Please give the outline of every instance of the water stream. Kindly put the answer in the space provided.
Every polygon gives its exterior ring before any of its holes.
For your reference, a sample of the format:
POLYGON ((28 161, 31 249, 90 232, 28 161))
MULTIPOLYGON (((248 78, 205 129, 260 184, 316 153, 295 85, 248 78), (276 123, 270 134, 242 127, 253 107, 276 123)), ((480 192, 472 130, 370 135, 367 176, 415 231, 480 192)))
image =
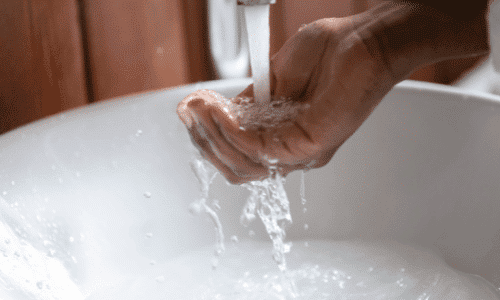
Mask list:
POLYGON ((249 44, 251 59, 251 65, 254 88, 254 96, 257 103, 264 104, 270 102, 270 94, 269 61, 270 38, 269 19, 269 13, 270 9, 269 5, 255 5, 253 6, 245 6, 245 16, 249 40, 249 44))

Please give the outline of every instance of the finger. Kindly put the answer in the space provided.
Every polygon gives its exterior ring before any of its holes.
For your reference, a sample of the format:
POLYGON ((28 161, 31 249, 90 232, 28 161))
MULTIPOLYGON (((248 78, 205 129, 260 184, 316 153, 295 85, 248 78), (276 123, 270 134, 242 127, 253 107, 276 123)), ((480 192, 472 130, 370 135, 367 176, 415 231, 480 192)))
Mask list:
POLYGON ((211 117, 213 121, 217 126, 218 133, 233 147, 247 158, 255 163, 262 163, 261 154, 265 152, 266 145, 263 139, 262 130, 244 130, 240 129, 239 124, 234 123, 221 109, 215 109, 211 111, 211 117))
POLYGON ((243 177, 236 175, 234 171, 223 163, 218 157, 212 150, 210 143, 195 130, 190 130, 190 136, 193 143, 198 149, 203 158, 210 162, 213 166, 217 168, 221 173, 230 183, 235 184, 241 184, 250 181, 254 180, 258 180, 264 175, 251 174, 247 177, 243 177))
MULTIPOLYGON (((194 128, 200 141, 201 146, 204 151, 211 154, 213 161, 219 161, 213 163, 219 166, 222 164, 231 170, 231 172, 224 171, 225 173, 234 175, 242 180, 248 181, 253 178, 267 174, 266 168, 262 165, 252 160, 229 143, 221 132, 221 127, 220 123, 215 121, 212 115, 212 111, 220 111, 217 107, 202 105, 192 105, 190 111, 196 121, 194 128)), ((224 123, 230 126, 235 126, 231 122, 227 120, 227 116, 224 115, 224 123)), ((232 182, 238 181, 234 178, 227 178, 232 182)))
POLYGON ((321 156, 317 160, 313 161, 312 162, 309 166, 309 168, 320 168, 328 164, 336 153, 342 144, 339 145, 327 151, 323 152, 321 156))
MULTIPOLYGON (((246 181, 268 175, 267 169, 261 164, 256 151, 254 157, 249 157, 246 151, 242 151, 234 147, 229 139, 221 133, 222 128, 231 128, 234 134, 245 136, 251 142, 254 137, 240 130, 238 125, 232 120, 230 115, 225 109, 225 104, 226 100, 220 95, 212 91, 206 91, 202 90, 191 94, 180 103, 177 110, 179 115, 188 128, 193 127, 199 135, 197 140, 204 152, 209 153, 214 164, 227 166, 232 172, 225 171, 229 176, 233 175, 246 181)), ((233 183, 237 181, 236 179, 230 179, 233 183)))

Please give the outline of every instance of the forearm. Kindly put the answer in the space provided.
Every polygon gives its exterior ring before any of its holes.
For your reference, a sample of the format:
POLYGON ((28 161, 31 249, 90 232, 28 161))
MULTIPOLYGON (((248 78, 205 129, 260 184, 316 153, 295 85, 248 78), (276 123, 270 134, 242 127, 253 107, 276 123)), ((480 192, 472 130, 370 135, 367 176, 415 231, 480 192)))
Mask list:
POLYGON ((461 9, 460 13, 453 11, 446 13, 428 5, 424 5, 425 1, 413 2, 387 1, 379 5, 367 12, 371 20, 358 30, 369 50, 384 62, 397 80, 402 80, 415 69, 423 65, 447 59, 474 56, 487 54, 489 50, 486 20, 484 9, 478 9, 475 3, 469 13, 466 13, 467 9, 461 9))

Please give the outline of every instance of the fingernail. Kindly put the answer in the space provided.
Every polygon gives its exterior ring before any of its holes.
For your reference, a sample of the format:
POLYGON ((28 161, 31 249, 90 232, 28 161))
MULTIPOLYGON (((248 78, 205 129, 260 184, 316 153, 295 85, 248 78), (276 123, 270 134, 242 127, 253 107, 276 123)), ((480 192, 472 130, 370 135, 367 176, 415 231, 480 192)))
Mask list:
POLYGON ((194 98, 188 102, 187 105, 190 108, 196 108, 201 106, 204 105, 204 100, 200 98, 194 98))

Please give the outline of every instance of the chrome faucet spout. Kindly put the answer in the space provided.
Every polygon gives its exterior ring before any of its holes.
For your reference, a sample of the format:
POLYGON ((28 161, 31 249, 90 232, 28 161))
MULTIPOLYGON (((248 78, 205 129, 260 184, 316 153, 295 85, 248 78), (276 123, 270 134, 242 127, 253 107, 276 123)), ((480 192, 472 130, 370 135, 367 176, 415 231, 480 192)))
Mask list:
POLYGON ((248 6, 261 5, 265 5, 272 4, 276 3, 276 0, 237 0, 237 4, 240 5, 248 6))

